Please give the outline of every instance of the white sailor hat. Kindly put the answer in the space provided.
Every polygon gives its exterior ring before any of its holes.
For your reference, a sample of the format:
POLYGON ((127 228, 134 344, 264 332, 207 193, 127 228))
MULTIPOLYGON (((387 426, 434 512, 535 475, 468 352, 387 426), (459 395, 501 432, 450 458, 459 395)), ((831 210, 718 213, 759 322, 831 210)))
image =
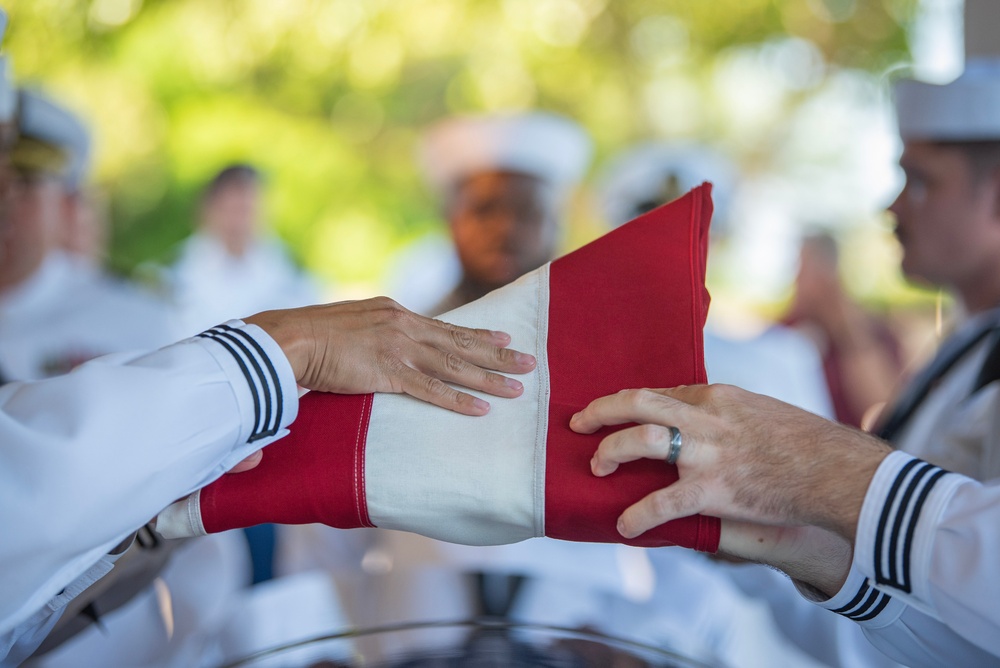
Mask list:
POLYGON ((527 174, 548 182, 564 193, 579 182, 588 167, 592 149, 590 139, 580 126, 566 118, 548 113, 534 113, 454 117, 438 123, 427 132, 420 147, 419 160, 429 184, 442 197, 447 196, 453 188, 466 178, 478 172, 498 170, 527 174))
POLYGON ((738 179, 738 170, 732 161, 714 149, 693 143, 677 142, 673 143, 645 143, 623 152, 609 162, 600 181, 599 189, 605 214, 610 224, 616 227, 660 205, 677 198, 706 181, 713 183, 713 197, 716 221, 725 221, 738 179))
POLYGON ((947 141, 981 141, 1000 140, 1000 58, 981 58, 969 60, 962 75, 950 83, 942 85, 904 79, 895 86, 895 101, 900 135, 904 139, 947 141))
MULTIPOLYGON (((18 116, 19 146, 15 147, 13 160, 16 166, 25 146, 53 149, 62 157, 60 161, 44 159, 37 163, 30 157, 23 158, 31 162, 26 167, 58 174, 68 188, 75 190, 82 184, 89 166, 90 152, 90 137, 88 129, 77 116, 39 91, 21 88, 18 92, 18 116)), ((43 152, 31 149, 33 153, 40 156, 43 152)))

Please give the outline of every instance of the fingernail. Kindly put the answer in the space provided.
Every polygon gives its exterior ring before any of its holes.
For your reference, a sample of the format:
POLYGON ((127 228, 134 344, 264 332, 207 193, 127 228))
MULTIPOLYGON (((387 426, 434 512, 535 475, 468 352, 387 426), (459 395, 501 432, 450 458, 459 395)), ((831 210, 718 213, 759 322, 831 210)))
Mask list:
POLYGON ((495 338, 509 342, 511 339, 510 335, 504 332, 500 331, 491 331, 491 335, 495 338))
POLYGON ((489 403, 479 398, 473 398, 473 406, 480 410, 482 410, 484 413, 489 411, 490 407, 489 403))
POLYGON ((617 532, 624 537, 629 537, 626 535, 625 524, 623 519, 619 518, 617 522, 617 532))
POLYGON ((504 379, 504 383, 507 387, 518 391, 523 390, 523 384, 519 381, 515 379, 506 377, 504 379))
POLYGON ((592 458, 590 462, 590 466, 591 470, 594 475, 598 475, 598 467, 596 458, 592 458))
POLYGON ((527 365, 534 365, 536 361, 533 355, 523 353, 515 353, 515 360, 518 364, 527 365))

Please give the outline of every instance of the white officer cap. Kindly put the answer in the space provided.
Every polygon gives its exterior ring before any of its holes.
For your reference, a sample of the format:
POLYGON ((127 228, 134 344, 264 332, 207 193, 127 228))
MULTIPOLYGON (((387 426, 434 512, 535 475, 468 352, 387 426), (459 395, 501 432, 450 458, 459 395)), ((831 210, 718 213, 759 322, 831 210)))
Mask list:
POLYGON ((895 86, 895 101, 900 135, 904 139, 947 141, 981 141, 1000 140, 1000 58, 981 58, 969 60, 962 75, 950 83, 942 85, 904 79, 895 86))
MULTIPOLYGON (((61 165, 38 165, 38 167, 56 172, 64 181, 66 187, 72 190, 79 188, 84 179, 89 166, 90 154, 90 136, 86 127, 76 115, 38 91, 21 88, 18 92, 18 128, 21 139, 55 148, 64 158, 61 165)), ((15 163, 17 158, 18 150, 15 146, 15 163)))
POLYGON ((617 227, 654 207, 681 196, 707 180, 713 184, 714 219, 720 221, 726 220, 738 179, 738 170, 732 161, 714 149, 693 143, 678 142, 674 143, 646 143, 623 152, 609 162, 600 183, 601 200, 607 219, 612 226, 617 227))
POLYGON ((420 147, 419 160, 429 184, 444 199, 461 181, 478 172, 498 170, 527 174, 552 184, 562 194, 577 184, 588 167, 592 149, 590 139, 580 126, 566 118, 548 113, 535 113, 454 117, 438 123, 427 132, 420 147))

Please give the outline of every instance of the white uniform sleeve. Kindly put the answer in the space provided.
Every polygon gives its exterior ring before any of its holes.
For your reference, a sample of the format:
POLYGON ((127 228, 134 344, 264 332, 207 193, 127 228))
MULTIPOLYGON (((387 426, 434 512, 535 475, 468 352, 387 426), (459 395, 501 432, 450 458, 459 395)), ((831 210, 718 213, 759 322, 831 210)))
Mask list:
POLYGON ((213 480, 254 451, 284 435, 299 409, 294 374, 277 344, 259 328, 233 320, 199 336, 145 355, 114 355, 94 360, 63 376, 37 382, 8 384, 0 388, 0 617, 0 639, 69 593, 69 585, 94 568, 108 551, 170 503, 213 480))
POLYGON ((820 604, 859 623, 871 642, 894 659, 913 666, 971 665, 1000 665, 1000 570, 996 556, 1000 550, 1000 484, 984 485, 966 477, 946 471, 901 452, 894 452, 880 465, 866 495, 859 522, 854 564, 847 582, 836 596, 820 604))

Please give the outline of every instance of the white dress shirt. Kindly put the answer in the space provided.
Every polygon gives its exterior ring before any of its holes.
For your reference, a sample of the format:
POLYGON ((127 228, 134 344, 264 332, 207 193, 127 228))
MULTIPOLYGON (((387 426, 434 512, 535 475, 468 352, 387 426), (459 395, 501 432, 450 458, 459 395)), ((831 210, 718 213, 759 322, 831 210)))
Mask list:
POLYGON ((284 435, 299 409, 294 374, 277 344, 260 328, 233 321, 206 333, 151 353, 112 355, 88 362, 70 373, 43 381, 10 383, 0 388, 0 607, 0 655, 14 661, 30 652, 56 620, 67 602, 114 566, 106 553, 176 499, 211 482, 248 455, 284 435))

